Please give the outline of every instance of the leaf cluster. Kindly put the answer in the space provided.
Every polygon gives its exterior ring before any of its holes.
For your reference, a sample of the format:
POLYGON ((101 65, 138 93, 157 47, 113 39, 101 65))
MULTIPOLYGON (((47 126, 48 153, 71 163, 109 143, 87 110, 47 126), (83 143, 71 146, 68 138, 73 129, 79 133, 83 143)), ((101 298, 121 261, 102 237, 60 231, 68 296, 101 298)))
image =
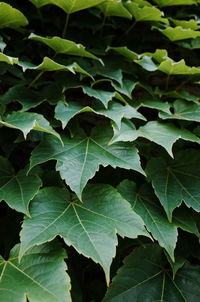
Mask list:
POLYGON ((0 208, 1 240, 0 277, 0 302, 123 302, 165 302, 200 302, 200 225, 199 221, 200 203, 200 88, 200 66, 199 62, 200 36, 200 0, 17 0, 0 2, 0 208))

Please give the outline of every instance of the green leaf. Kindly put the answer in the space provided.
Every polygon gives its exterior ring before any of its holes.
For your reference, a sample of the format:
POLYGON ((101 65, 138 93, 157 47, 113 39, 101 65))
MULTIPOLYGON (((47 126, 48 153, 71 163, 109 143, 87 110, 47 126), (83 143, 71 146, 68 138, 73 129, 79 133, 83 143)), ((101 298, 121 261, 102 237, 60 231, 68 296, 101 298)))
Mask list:
POLYGON ((28 25, 28 21, 24 15, 18 10, 14 8, 8 4, 3 2, 0 2, 0 28, 6 28, 6 27, 14 29, 18 29, 19 27, 28 25))
POLYGON ((19 264, 18 257, 19 249, 20 245, 15 246, 10 253, 10 257, 7 261, 0 257, 0 292, 1 300, 5 302, 15 301, 16 302, 20 302, 25 301, 26 297, 31 302, 42 302, 46 301, 53 302, 70 302, 71 300, 69 291, 71 287, 69 278, 66 272, 67 267, 64 261, 66 255, 60 244, 54 242, 54 243, 42 245, 38 247, 34 247, 25 254, 20 263, 19 264))
POLYGON ((164 14, 164 13, 157 8, 152 6, 144 6, 134 2, 128 1, 125 3, 125 7, 127 7, 127 8, 134 17, 136 22, 145 21, 158 21, 163 22, 167 24, 169 23, 168 19, 163 18, 164 14))
POLYGON ((85 50, 85 47, 81 44, 76 44, 75 42, 57 37, 46 38, 41 36, 36 35, 32 33, 29 37, 29 39, 33 40, 38 41, 45 44, 51 48, 57 53, 63 54, 70 55, 85 57, 92 59, 98 60, 102 61, 101 60, 91 53, 85 50))
POLYGON ((129 12, 124 6, 121 1, 122 0, 107 0, 98 5, 99 9, 103 12, 104 16, 108 17, 109 16, 114 16, 123 17, 128 19, 132 19, 132 15, 129 12))
POLYGON ((1 52, 3 52, 5 47, 6 47, 6 44, 3 39, 1 35, 0 38, 0 48, 1 52))
POLYGON ((198 23, 195 19, 185 20, 180 20, 172 18, 169 18, 171 22, 172 21, 176 26, 179 26, 183 28, 188 29, 196 30, 200 29, 200 25, 198 23))
POLYGON ((139 235, 144 235, 149 236, 144 227, 142 219, 132 210, 128 202, 122 198, 120 194, 115 189, 108 185, 90 185, 85 190, 83 196, 83 204, 77 200, 70 201, 70 197, 66 190, 54 187, 42 189, 31 204, 31 219, 24 219, 23 227, 21 233, 21 240, 20 257, 31 247, 53 239, 56 235, 60 235, 68 245, 73 245, 79 253, 91 258, 102 266, 105 272, 107 281, 109 281, 109 271, 113 256, 115 255, 115 247, 117 243, 116 233, 118 233, 123 237, 135 238, 139 235))
POLYGON ((200 158, 198 150, 191 150, 187 150, 181 151, 176 155, 174 160, 166 160, 163 158, 158 158, 150 160, 145 171, 152 182, 155 192, 164 208, 167 214, 169 221, 173 220, 172 219, 172 213, 175 208, 180 206, 183 200, 187 206, 192 208, 196 211, 200 212, 200 197, 199 193, 200 179, 199 175, 200 171, 199 162, 200 158))
POLYGON ((180 129, 169 123, 165 124, 158 121, 151 121, 147 123, 143 126, 136 130, 133 124, 129 121, 124 121, 119 131, 113 123, 114 136, 110 142, 111 143, 122 141, 135 141, 138 137, 142 137, 154 142, 159 145, 166 149, 166 150, 173 158, 172 150, 173 144, 179 139, 200 143, 200 139, 195 135, 186 129, 180 129))
POLYGON ((142 99, 136 102, 135 103, 135 107, 138 109, 142 107, 144 107, 154 109, 168 113, 170 113, 170 106, 168 102, 164 102, 159 99, 155 96, 153 97, 155 98, 148 97, 150 98, 146 98, 144 96, 142 99))
POLYGON ((193 67, 187 66, 184 59, 179 60, 181 61, 176 62, 171 59, 168 59, 164 61, 159 65, 158 70, 170 75, 199 75, 200 73, 200 67, 193 67))
POLYGON ((55 109, 55 118, 61 121, 63 129, 65 128, 70 119, 74 117, 76 115, 85 112, 91 112, 108 117, 109 118, 116 124, 116 127, 120 128, 122 118, 126 118, 129 119, 134 118, 138 118, 144 120, 146 119, 135 109, 129 105, 125 105, 125 106, 115 102, 113 102, 108 105, 108 109, 104 109, 106 108, 101 104, 94 104, 93 108, 92 108, 88 106, 85 107, 79 103, 71 102, 67 104, 65 104, 62 102, 58 102, 55 109))
POLYGON ((161 7, 173 6, 180 5, 190 5, 197 4, 196 0, 152 0, 161 7))
POLYGON ((118 190, 123 197, 131 204, 133 209, 143 220, 147 229, 153 236, 159 242, 160 246, 164 247, 170 256, 173 262, 174 260, 174 250, 176 246, 177 236, 178 234, 176 225, 173 223, 169 223, 165 214, 165 213, 159 203, 156 203, 156 198, 153 191, 149 185, 144 185, 138 190, 135 183, 131 181, 125 180, 118 186, 118 190))
POLYGON ((154 28, 158 30, 163 34, 171 41, 175 41, 194 38, 200 37, 200 31, 196 31, 190 28, 184 28, 180 26, 175 26, 177 27, 167 27, 166 29, 162 29, 164 30, 154 27, 154 28))
POLYGON ((48 133, 53 135, 61 141, 60 135, 55 131, 53 129, 50 125, 48 121, 40 114, 31 112, 13 112, 7 116, 4 120, 0 120, 0 125, 5 126, 11 128, 18 129, 23 132, 25 139, 27 135, 32 129, 35 130, 48 133))
POLYGON ((133 51, 129 49, 125 46, 126 47, 108 47, 107 50, 108 51, 112 50, 116 52, 125 57, 131 61, 136 60, 134 59, 139 59, 139 55, 133 51))
POLYGON ((120 268, 109 289, 106 296, 102 302, 119 302, 124 301, 128 302, 137 301, 149 302, 149 301, 184 302, 197 301, 200 294, 200 281, 199 283, 200 266, 187 263, 183 268, 178 271, 174 280, 166 267, 167 263, 163 256, 161 248, 156 245, 146 245, 143 249, 143 247, 136 248, 124 261, 124 265, 120 268))
POLYGON ((57 6, 64 10, 67 14, 71 14, 75 12, 95 6, 105 1, 106 0, 86 0, 82 1, 78 0, 72 0, 68 1, 62 0, 28 0, 30 1, 37 7, 41 7, 48 4, 52 4, 57 6))
POLYGON ((105 108, 108 108, 108 104, 113 98, 116 94, 115 92, 111 92, 103 90, 97 89, 92 88, 88 86, 83 86, 83 92, 88 95, 88 96, 93 97, 101 101, 105 108))
POLYGON ((132 92, 138 83, 138 82, 131 80, 127 79, 123 79, 121 86, 119 83, 112 82, 111 84, 114 88, 117 91, 125 95, 131 99, 132 99, 132 92))
POLYGON ((4 157, 0 157, 0 200, 5 200, 9 206, 19 212, 26 213, 24 214, 29 215, 29 203, 34 197, 37 193, 42 184, 40 179, 37 175, 31 174, 27 175, 27 169, 20 170, 16 175, 12 166, 8 160, 4 157))
POLYGON ((5 62, 5 63, 13 65, 14 64, 18 64, 18 58, 13 57, 5 55, 6 54, 0 53, 0 62, 5 62))
POLYGON ((127 143, 118 143, 108 147, 108 143, 111 139, 112 131, 110 127, 104 127, 103 130, 99 127, 94 129, 91 135, 88 137, 80 132, 71 139, 63 137, 64 147, 56 143, 54 137, 49 138, 34 149, 32 153, 30 167, 34 166, 53 159, 57 160, 56 170, 59 171, 61 176, 80 199, 83 189, 89 180, 93 177, 98 170, 100 165, 106 166, 110 165, 113 167, 120 167, 126 169, 132 169, 142 173, 144 173, 140 166, 140 160, 136 149, 133 144, 127 143))
POLYGON ((174 109, 173 113, 160 112, 159 115, 160 118, 165 119, 175 119, 193 121, 200 122, 200 105, 196 103, 193 103, 181 100, 176 100, 173 104, 173 109, 174 109))

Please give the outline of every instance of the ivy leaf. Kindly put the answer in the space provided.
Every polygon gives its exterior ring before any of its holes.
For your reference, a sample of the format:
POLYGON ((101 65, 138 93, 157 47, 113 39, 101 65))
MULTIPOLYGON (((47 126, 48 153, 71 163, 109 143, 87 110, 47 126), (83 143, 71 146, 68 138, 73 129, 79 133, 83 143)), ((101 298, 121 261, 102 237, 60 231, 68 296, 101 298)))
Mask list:
POLYGON ((160 100, 154 96, 154 98, 148 97, 150 98, 145 98, 145 97, 140 100, 139 99, 136 103, 135 101, 135 106, 137 109, 137 110, 142 107, 144 107, 158 110, 162 112, 170 113, 170 106, 168 102, 164 102, 160 100))
POLYGON ((5 126, 11 128, 18 129, 23 132, 25 139, 27 135, 32 129, 35 130, 48 133, 49 134, 53 135, 57 138, 62 142, 62 141, 59 134, 51 127, 49 123, 41 114, 30 112, 13 112, 7 116, 4 120, 0 120, 0 125, 5 126))
POLYGON ((137 301, 174 301, 179 302, 188 301, 197 301, 198 297, 200 294, 200 281, 199 283, 200 266, 198 265, 185 264, 177 273, 174 280, 166 268, 167 263, 163 255, 160 247, 152 244, 153 245, 146 245, 143 249, 143 247, 136 248, 124 261, 124 265, 119 270, 102 302, 117 302, 124 301, 128 302, 137 301))
POLYGON ((169 23, 168 19, 163 18, 164 14, 164 13, 159 10, 158 8, 151 6, 143 6, 137 3, 129 1, 128 0, 125 4, 125 8, 126 6, 127 8, 134 17, 136 21, 136 22, 145 21, 158 21, 163 22, 167 24, 169 23))
POLYGON ((132 15, 129 12, 123 5, 121 1, 122 0, 108 0, 103 2, 99 5, 98 6, 99 8, 103 13, 105 17, 111 16, 115 16, 122 17, 129 19, 132 19, 132 15))
POLYGON ((144 227, 142 219, 132 210, 128 202, 122 198, 120 194, 115 189, 108 185, 90 185, 85 190, 83 196, 83 203, 76 200, 70 202, 70 198, 65 189, 61 189, 54 187, 42 189, 31 204, 31 219, 24 219, 23 228, 21 232, 21 237, 20 258, 31 247, 53 239, 56 235, 60 235, 65 241, 67 245, 73 245, 79 253, 91 258, 102 266, 105 272, 107 281, 109 281, 109 271, 113 256, 115 255, 115 247, 117 243, 116 233, 118 233, 123 237, 135 238, 139 235, 144 235, 149 236, 144 227))
POLYGON ((178 234, 176 225, 173 223, 169 223, 165 214, 165 213, 159 203, 156 203, 156 198, 153 191, 149 185, 144 185, 138 190, 135 183, 129 180, 125 180, 118 186, 118 190, 123 197, 128 201, 129 201, 132 206, 133 210, 142 218, 148 231, 150 231, 154 238, 159 242, 160 246, 164 247, 170 256, 173 262, 174 260, 174 250, 176 246, 177 236, 178 234))
POLYGON ((31 174, 27 175, 27 169, 22 169, 15 175, 13 168, 9 161, 5 157, 0 157, 0 200, 5 200, 9 206, 19 212, 29 215, 29 203, 34 197, 37 193, 42 184, 40 179, 37 175, 31 174))
POLYGON ((111 92, 103 90, 98 89, 94 89, 88 86, 83 86, 83 92, 88 95, 88 96, 93 97, 101 101, 103 105, 104 105, 106 109, 108 106, 109 101, 111 101, 116 94, 115 92, 111 92))
POLYGON ((76 44, 75 42, 58 37, 44 38, 46 37, 39 36, 32 33, 29 37, 29 39, 33 40, 38 41, 45 44, 51 48, 57 53, 71 55, 85 57, 92 59, 98 60, 102 61, 101 60, 91 53, 87 51, 86 51, 84 46, 80 44, 76 44))
POLYGON ((131 61, 133 61, 140 58, 139 55, 125 46, 123 47, 108 47, 107 50, 108 51, 112 50, 116 52, 125 57, 131 61))
POLYGON ((200 31, 196 31, 190 28, 184 28, 180 26, 175 26, 177 27, 167 27, 166 29, 162 29, 164 30, 154 27, 154 28, 158 30, 164 35, 171 41, 175 41, 194 38, 200 37, 200 31))
POLYGON ((158 70, 170 75, 199 75, 200 73, 200 67, 193 67, 187 66, 184 59, 180 60, 181 61, 176 62, 171 59, 168 59, 164 61, 159 65, 158 70))
POLYGON ((33 150, 31 157, 30 169, 34 166, 53 159, 57 160, 56 170, 59 171, 61 176, 80 199, 83 189, 89 180, 93 177, 98 170, 100 165, 106 166, 110 165, 113 167, 120 167, 126 169, 132 169, 142 173, 144 173, 140 166, 140 162, 137 150, 132 143, 118 143, 108 147, 108 143, 111 139, 112 131, 110 127, 104 127, 103 132, 100 127, 96 127, 90 136, 88 137, 80 132, 70 139, 63 137, 64 146, 57 144, 54 138, 50 137, 33 150))
POLYGON ((28 25, 28 21, 24 15, 18 10, 14 8, 8 4, 3 2, 0 2, 0 28, 8 27, 9 28, 16 29, 22 27, 20 26, 24 26, 28 25))
POLYGON ((124 79, 121 85, 117 84, 119 83, 112 82, 111 84, 114 88, 114 89, 120 93, 124 94, 125 95, 131 99, 132 99, 132 92, 138 83, 139 82, 132 81, 134 80, 124 79))
POLYGON ((72 0, 68 1, 60 0, 29 0, 37 7, 41 7, 48 4, 52 4, 57 6, 64 10, 67 14, 71 14, 75 12, 95 6, 105 1, 106 0, 86 0, 82 1, 78 0, 72 0))
POLYGON ((0 53, 0 62, 5 62, 5 63, 13 65, 14 64, 18 64, 18 58, 13 57, 6 55, 2 53, 0 53))
POLYGON ((200 170, 198 163, 200 159, 198 150, 185 150, 180 152, 176 155, 174 160, 166 160, 163 158, 158 158, 150 160, 145 171, 152 182, 155 192, 164 208, 170 222, 172 219, 172 213, 175 208, 180 206, 183 200, 188 207, 192 207, 195 211, 200 212, 200 196, 199 192, 200 178, 199 176, 200 170))
POLYGON ((172 115, 172 113, 161 112, 159 113, 159 117, 163 119, 175 119, 193 121, 200 122, 200 108, 199 104, 195 103, 190 103, 186 101, 181 100, 177 100, 173 103, 173 107, 174 111, 172 115))
POLYGON ((135 141, 138 137, 142 137, 154 142, 166 149, 166 150, 173 158, 172 148, 174 143, 179 139, 200 143, 200 139, 190 131, 186 129, 180 129, 169 123, 165 124, 158 121, 151 121, 147 123, 143 126, 136 130, 132 122, 126 120, 122 122, 120 130, 115 127, 114 123, 113 126, 114 135, 110 143, 110 144, 121 141, 135 141))
POLYGON ((82 68, 75 62, 69 65, 66 65, 60 64, 51 59, 45 56, 41 64, 37 65, 32 64, 32 63, 20 61, 18 64, 21 68, 22 66, 23 71, 25 71, 28 69, 33 70, 52 71, 57 71, 61 70, 65 71, 69 71, 73 73, 77 73, 76 72, 84 74, 92 78, 92 76, 86 71, 82 68))
POLYGON ((15 301, 16 302, 20 302, 27 298, 31 302, 43 302, 48 300, 50 302, 62 302, 71 301, 69 290, 70 290, 70 281, 66 271, 67 268, 64 259, 66 255, 60 244, 54 242, 54 243, 42 245, 38 247, 34 247, 27 252, 19 264, 18 256, 20 245, 15 246, 10 253, 10 257, 7 261, 0 257, 0 292, 1 300, 5 302, 15 301))
POLYGON ((128 118, 126 119, 136 118, 144 120, 146 119, 135 109, 131 106, 127 104, 125 106, 115 102, 113 102, 108 105, 108 109, 105 109, 103 105, 97 103, 95 107, 95 103, 92 109, 89 105, 85 107, 78 103, 73 102, 66 104, 62 102, 58 102, 55 109, 55 118, 61 121, 63 129, 65 128, 70 119, 74 117, 76 115, 85 112, 91 112, 108 117, 109 118, 116 124, 116 127, 120 128, 121 126, 121 122, 122 118, 128 118))
POLYGON ((169 18, 171 22, 172 21, 176 26, 181 26, 182 28, 196 30, 200 29, 200 25, 198 23, 195 19, 185 20, 180 20, 172 18, 169 18))
POLYGON ((191 5, 195 4, 196 6, 197 2, 196 4, 196 0, 152 0, 161 7, 173 6, 180 5, 191 5))

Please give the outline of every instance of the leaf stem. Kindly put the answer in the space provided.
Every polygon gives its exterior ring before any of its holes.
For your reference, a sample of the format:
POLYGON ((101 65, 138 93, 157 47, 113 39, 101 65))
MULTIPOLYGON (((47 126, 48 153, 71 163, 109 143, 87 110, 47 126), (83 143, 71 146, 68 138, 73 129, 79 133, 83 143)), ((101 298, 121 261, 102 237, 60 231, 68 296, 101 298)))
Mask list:
POLYGON ((67 14, 66 17, 66 19, 62 34, 62 38, 64 38, 66 35, 67 30, 69 21, 69 16, 71 15, 67 14))
POLYGON ((45 71, 41 71, 32 81, 28 86, 28 88, 31 88, 39 78, 43 75, 45 71))
POLYGON ((123 33, 121 37, 119 37, 118 41, 117 39, 117 44, 121 42, 122 42, 125 37, 126 36, 127 36, 137 23, 136 19, 132 24, 125 32, 126 33, 123 33))

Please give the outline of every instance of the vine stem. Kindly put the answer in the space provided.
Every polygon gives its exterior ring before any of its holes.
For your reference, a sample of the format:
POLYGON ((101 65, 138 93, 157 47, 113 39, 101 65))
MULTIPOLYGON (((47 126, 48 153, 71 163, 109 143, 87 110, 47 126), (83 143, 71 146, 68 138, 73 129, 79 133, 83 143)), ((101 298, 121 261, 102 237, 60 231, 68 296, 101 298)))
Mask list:
POLYGON ((28 86, 28 88, 30 88, 34 85, 37 80, 39 80, 39 78, 43 75, 45 71, 41 71, 32 81, 28 86))
POLYGON ((118 39, 117 43, 121 43, 119 42, 123 41, 123 39, 126 35, 130 34, 129 33, 134 27, 137 23, 137 21, 136 21, 124 32, 126 33, 123 33, 121 37, 118 39))
POLYGON ((68 13, 66 16, 66 19, 62 34, 62 38, 64 38, 66 34, 68 26, 69 20, 70 15, 68 13))

